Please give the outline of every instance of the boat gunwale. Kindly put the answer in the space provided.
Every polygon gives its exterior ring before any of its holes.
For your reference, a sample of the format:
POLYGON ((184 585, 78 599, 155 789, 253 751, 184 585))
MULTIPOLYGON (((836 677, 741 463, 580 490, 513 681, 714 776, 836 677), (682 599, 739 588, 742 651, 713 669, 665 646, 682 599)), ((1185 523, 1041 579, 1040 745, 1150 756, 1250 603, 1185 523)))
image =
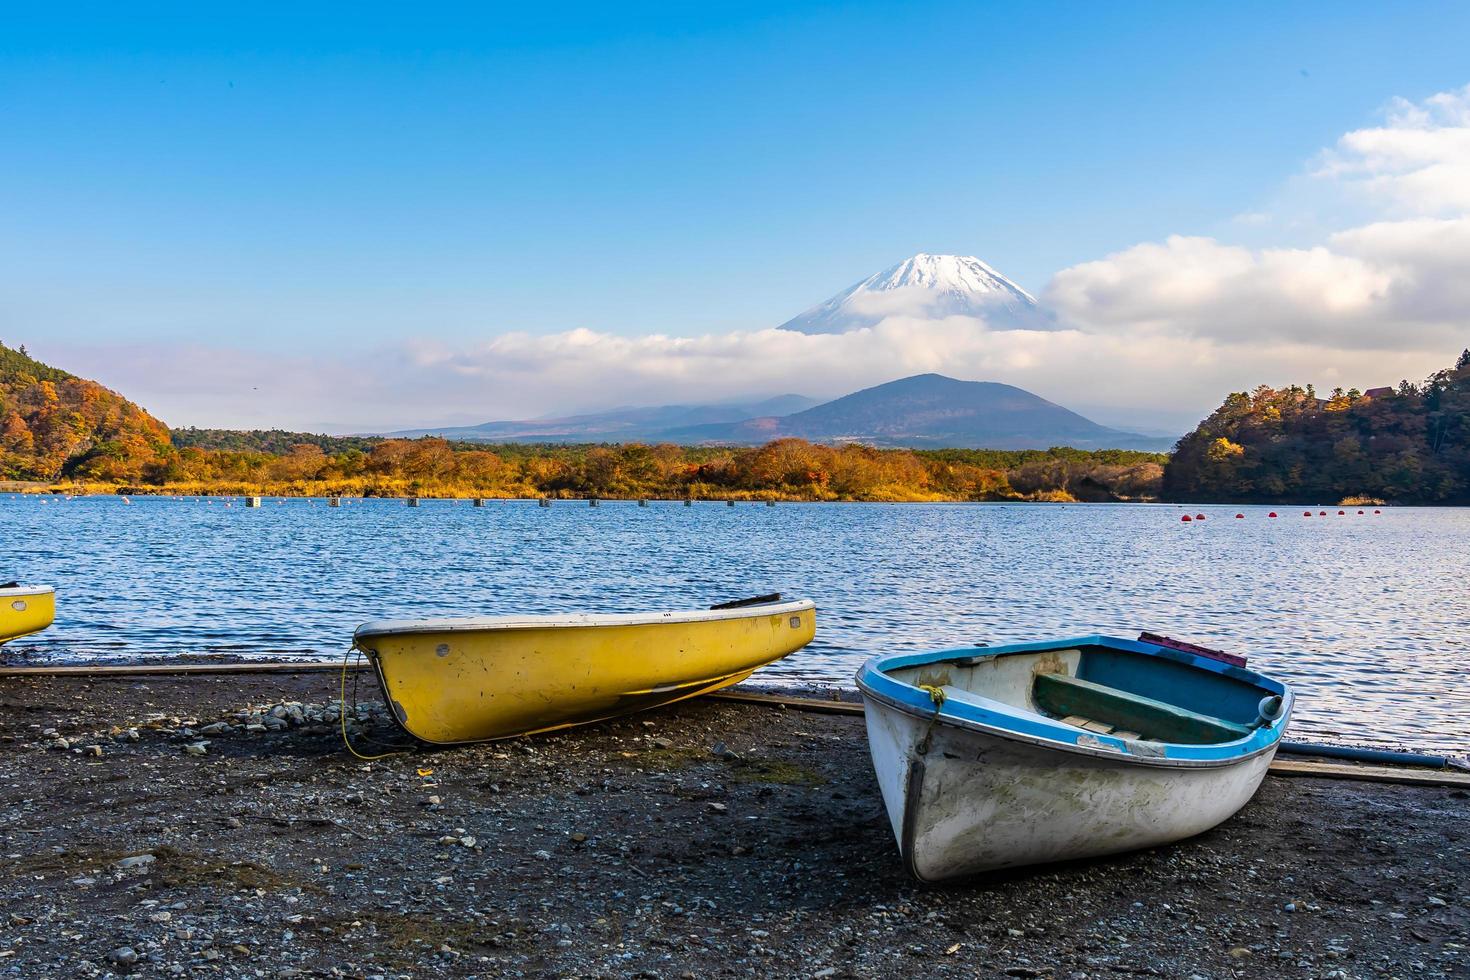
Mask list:
POLYGON ((54 595, 56 589, 52 586, 37 586, 21 585, 16 587, 0 588, 0 598, 7 598, 38 595, 54 595))
POLYGON ((592 613, 554 614, 534 616, 459 617, 415 620, 377 620, 364 623, 354 631, 354 641, 391 635, 543 629, 553 629, 680 624, 748 619, 769 615, 782 615, 816 609, 816 603, 808 598, 767 604, 744 606, 723 610, 706 609, 677 611, 597 614, 592 613))
POLYGON ((1277 748, 1294 709, 1294 694, 1288 685, 1250 670, 1182 651, 1122 638, 1097 634, 1051 641, 1036 641, 984 647, 874 656, 862 665, 854 679, 864 698, 913 717, 1000 739, 1024 743, 1057 751, 1135 765, 1164 768, 1223 768, 1243 763, 1277 748), (1011 653, 1039 652, 1085 646, 1101 646, 1179 662, 1244 681, 1283 698, 1283 711, 1277 719, 1234 741, 1201 745, 1170 742, 1150 742, 1151 755, 1136 752, 1127 741, 1111 735, 1077 730, 1053 718, 995 700, 1000 712, 966 702, 935 704, 926 691, 887 675, 890 670, 963 659, 987 659, 1011 653), (1023 722, 1034 731, 1020 731, 1004 722, 1023 722))

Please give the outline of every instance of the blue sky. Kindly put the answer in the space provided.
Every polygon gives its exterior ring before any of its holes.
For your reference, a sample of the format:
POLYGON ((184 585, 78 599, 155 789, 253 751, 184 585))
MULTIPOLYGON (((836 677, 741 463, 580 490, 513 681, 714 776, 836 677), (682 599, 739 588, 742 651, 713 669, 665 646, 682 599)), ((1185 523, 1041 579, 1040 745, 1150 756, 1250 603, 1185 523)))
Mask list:
MULTIPOLYGON (((1344 134, 1376 123, 1392 97, 1416 102, 1470 83, 1470 6, 1462 4, 1278 3, 1185 4, 755 3, 438 6, 429 11, 397 5, 242 7, 229 15, 188 7, 7 8, 0 38, 0 338, 59 353, 188 344, 258 356, 321 357, 406 344, 458 350, 507 332, 701 336, 770 327, 868 274, 917 251, 976 254, 1035 292, 1061 270, 1170 235, 1207 236, 1253 246, 1309 247, 1333 220, 1318 214, 1265 232, 1237 216, 1274 209, 1315 158, 1344 134)), ((474 404, 419 405, 403 423, 545 407, 486 399, 474 404)), ((160 380, 154 400, 208 417, 209 402, 178 400, 160 380)), ((308 408, 298 425, 354 425, 308 408)), ((251 421, 233 408, 200 423, 251 421)))

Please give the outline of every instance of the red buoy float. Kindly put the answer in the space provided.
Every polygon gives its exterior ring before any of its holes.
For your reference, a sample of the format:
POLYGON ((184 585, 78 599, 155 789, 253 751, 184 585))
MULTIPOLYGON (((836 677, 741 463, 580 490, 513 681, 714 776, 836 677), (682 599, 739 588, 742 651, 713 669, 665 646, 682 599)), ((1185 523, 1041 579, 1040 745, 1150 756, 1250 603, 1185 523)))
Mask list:
POLYGON ((1344 516, 1346 515, 1346 511, 1344 510, 1339 510, 1338 515, 1340 516, 1344 516))
POLYGON ((1197 514, 1194 519, 1197 521, 1202 521, 1206 520, 1206 516, 1203 514, 1197 514))
POLYGON ((1375 509, 1374 511, 1374 515, 1381 514, 1381 510, 1375 509))
POLYGON ((1310 511, 1304 511, 1302 516, 1309 519, 1312 515, 1310 511))
POLYGON ((1268 514, 1268 517, 1272 518, 1276 518, 1278 516, 1276 512, 1273 511, 1268 514))
POLYGON ((1365 511, 1361 510, 1358 510, 1357 513, 1359 515, 1364 515, 1365 511))
POLYGON ((1327 516, 1327 512, 1324 510, 1321 511, 1320 510, 1318 516, 1327 516))
POLYGON ((1245 515, 1242 513, 1237 513, 1235 516, 1236 519, 1244 519, 1245 515))
POLYGON ((1192 521, 1192 518, 1186 514, 1181 516, 1180 520, 1187 523, 1192 521))

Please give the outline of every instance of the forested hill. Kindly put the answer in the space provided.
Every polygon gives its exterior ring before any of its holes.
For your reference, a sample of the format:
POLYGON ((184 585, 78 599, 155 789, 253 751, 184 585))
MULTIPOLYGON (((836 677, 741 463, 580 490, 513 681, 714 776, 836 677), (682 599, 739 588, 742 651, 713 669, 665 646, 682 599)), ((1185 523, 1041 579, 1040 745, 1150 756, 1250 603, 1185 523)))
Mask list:
POLYGON ((15 350, 0 343, 0 479, 49 481, 64 478, 108 481, 137 479, 170 449, 168 427, 139 407, 106 387, 30 358, 23 346, 15 350))
POLYGON ((1463 352, 1454 367, 1440 371, 1419 385, 1403 382, 1396 389, 1336 390, 1324 400, 1310 387, 1264 388, 1233 394, 1214 413, 1180 441, 1165 470, 1162 496, 1167 500, 1330 502, 1357 495, 1407 503, 1470 503, 1470 350, 1463 352))
POLYGON ((276 455, 285 455, 298 445, 313 445, 329 455, 355 450, 367 452, 384 440, 383 436, 333 436, 276 429, 266 430, 235 430, 191 427, 172 430, 172 440, 175 447, 244 452, 260 452, 276 455))

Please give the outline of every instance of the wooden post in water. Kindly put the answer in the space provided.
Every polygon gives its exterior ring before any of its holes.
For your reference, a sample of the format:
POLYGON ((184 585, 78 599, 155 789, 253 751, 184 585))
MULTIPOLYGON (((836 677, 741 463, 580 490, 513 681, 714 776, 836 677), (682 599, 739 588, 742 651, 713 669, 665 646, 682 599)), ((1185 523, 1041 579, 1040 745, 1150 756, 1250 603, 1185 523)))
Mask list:
POLYGON ((406 506, 416 508, 420 505, 418 497, 410 497, 406 499, 406 506))

